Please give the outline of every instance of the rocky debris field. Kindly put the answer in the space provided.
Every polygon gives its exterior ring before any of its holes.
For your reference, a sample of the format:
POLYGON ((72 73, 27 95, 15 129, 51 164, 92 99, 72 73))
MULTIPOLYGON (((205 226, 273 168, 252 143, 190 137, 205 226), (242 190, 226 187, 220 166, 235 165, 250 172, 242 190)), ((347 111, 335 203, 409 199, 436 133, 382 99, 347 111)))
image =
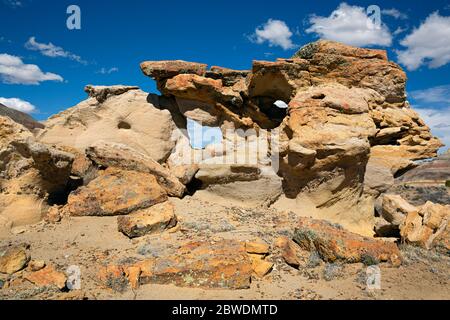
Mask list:
POLYGON ((389 61, 385 51, 356 48, 329 41, 318 41, 305 46, 293 58, 253 62, 252 70, 235 70, 186 61, 145 61, 140 66, 143 74, 155 80, 161 95, 149 94, 134 86, 86 86, 87 100, 40 123, 3 108, 0 117, 0 299, 449 299, 450 224, 449 154, 437 156, 441 144, 406 100, 406 75, 398 65, 389 61))

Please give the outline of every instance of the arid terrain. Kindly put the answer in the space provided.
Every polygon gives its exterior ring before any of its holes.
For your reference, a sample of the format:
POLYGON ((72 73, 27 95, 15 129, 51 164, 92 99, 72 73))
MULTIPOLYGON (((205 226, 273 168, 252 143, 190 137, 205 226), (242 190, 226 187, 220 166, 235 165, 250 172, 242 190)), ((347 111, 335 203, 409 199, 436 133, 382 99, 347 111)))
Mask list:
POLYGON ((318 41, 303 47, 292 58, 270 61, 254 61, 252 70, 242 71, 184 61, 144 61, 140 66, 144 75, 156 81, 160 95, 146 92, 135 86, 86 86, 87 99, 41 123, 0 105, 0 299, 407 299, 450 299, 450 153, 441 153, 443 145, 406 100, 406 74, 399 66, 389 60, 385 51, 357 48, 330 41, 318 41))

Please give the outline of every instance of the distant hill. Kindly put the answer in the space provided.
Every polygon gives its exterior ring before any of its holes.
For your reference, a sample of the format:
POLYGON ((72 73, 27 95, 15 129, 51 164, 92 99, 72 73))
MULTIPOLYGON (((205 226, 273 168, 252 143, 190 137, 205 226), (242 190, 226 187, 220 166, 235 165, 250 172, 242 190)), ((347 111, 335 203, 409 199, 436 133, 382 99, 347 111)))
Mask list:
POLYGON ((44 128, 45 126, 41 123, 35 120, 34 118, 27 114, 8 107, 2 104, 0 104, 0 116, 6 116, 10 118, 16 122, 21 124, 30 130, 32 130, 36 128, 44 128))

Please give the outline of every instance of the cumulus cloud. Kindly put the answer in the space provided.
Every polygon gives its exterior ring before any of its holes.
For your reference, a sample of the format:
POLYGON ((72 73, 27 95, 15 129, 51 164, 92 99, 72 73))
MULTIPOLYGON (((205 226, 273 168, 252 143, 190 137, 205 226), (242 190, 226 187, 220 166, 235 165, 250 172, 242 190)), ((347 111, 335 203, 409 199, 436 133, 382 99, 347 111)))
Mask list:
POLYGON ((43 55, 49 57, 55 58, 59 57, 66 58, 76 61, 83 64, 88 64, 81 57, 68 51, 66 51, 61 47, 55 45, 51 43, 46 44, 37 42, 35 37, 30 37, 28 41, 25 43, 25 47, 29 50, 35 51, 39 51, 43 55))
POLYGON ((32 113, 36 111, 36 107, 32 104, 26 101, 22 100, 18 98, 8 98, 0 97, 0 104, 4 104, 3 105, 16 110, 27 113, 32 113))
POLYGON ((390 9, 383 9, 381 12, 382 14, 393 17, 393 18, 398 19, 404 20, 408 18, 408 15, 404 13, 399 11, 398 9, 392 8, 390 9))
POLYGON ((448 149, 450 146, 450 107, 440 109, 426 108, 416 107, 415 110, 420 114, 422 118, 425 122, 431 129, 433 134, 439 138, 445 145, 444 149, 448 149))
POLYGON ((104 68, 102 68, 96 72, 99 74, 110 74, 116 72, 117 72, 120 70, 116 67, 112 67, 108 69, 103 67, 104 68))
POLYGON ((398 61, 405 66, 411 71, 417 69, 423 65, 426 65, 430 68, 438 68, 450 62, 450 17, 441 16, 438 12, 434 12, 417 28, 416 28, 399 43, 407 49, 397 51, 398 61))
MULTIPOLYGON (((446 104, 450 104, 450 85, 444 85, 440 86, 428 88, 429 89, 411 91, 410 96, 415 100, 419 102, 438 104, 441 103, 446 104)), ((450 123, 450 118, 449 121, 450 123)))
POLYGON ((30 64, 24 64, 22 60, 18 57, 12 55, 6 54, 0 54, 0 78, 4 83, 11 84, 17 84, 36 85, 44 81, 57 81, 62 82, 63 78, 59 75, 54 73, 44 72, 36 65, 30 64))
POLYGON ((309 19, 310 27, 305 31, 308 33, 314 33, 324 39, 337 41, 356 46, 372 46, 376 45, 383 46, 390 46, 392 43, 392 36, 389 29, 385 24, 377 25, 373 19, 367 15, 365 8, 357 6, 352 6, 342 2, 337 9, 332 12, 330 16, 326 17, 312 15, 309 19))
POLYGON ((292 49, 296 47, 291 38, 293 33, 289 28, 284 21, 272 19, 269 19, 266 23, 256 29, 254 34, 250 38, 250 40, 256 43, 261 44, 267 42, 271 47, 275 46, 279 46, 285 50, 292 49))

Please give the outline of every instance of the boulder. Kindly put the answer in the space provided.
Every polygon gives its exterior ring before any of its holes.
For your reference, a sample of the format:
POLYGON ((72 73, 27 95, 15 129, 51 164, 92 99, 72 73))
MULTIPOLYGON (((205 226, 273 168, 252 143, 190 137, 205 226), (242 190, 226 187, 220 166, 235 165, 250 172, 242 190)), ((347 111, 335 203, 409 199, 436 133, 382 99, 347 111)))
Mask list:
POLYGON ((110 143, 102 141, 98 141, 89 147, 86 151, 87 157, 98 165, 105 167, 117 167, 126 170, 131 170, 151 174, 155 176, 158 182, 166 191, 170 195, 180 197, 183 195, 186 190, 185 186, 169 171, 151 158, 125 145, 114 143, 110 143))
POLYGON ((38 271, 27 273, 23 276, 25 280, 27 280, 39 287, 55 287, 61 290, 65 288, 66 284, 67 278, 65 274, 56 270, 52 265, 48 265, 38 271))
POLYGON ((385 194, 387 195, 383 195, 382 202, 382 217, 388 222, 395 226, 402 224, 406 217, 410 213, 417 212, 419 209, 413 206, 406 201, 399 195, 385 194))
POLYGON ((72 147, 83 153, 87 147, 100 140, 113 143, 124 144, 148 156, 158 162, 162 162, 166 160, 175 144, 171 139, 172 133, 175 128, 175 124, 169 111, 165 110, 160 110, 156 99, 150 99, 149 94, 137 89, 131 89, 121 94, 115 91, 116 86, 99 89, 94 89, 94 94, 102 95, 106 91, 108 98, 101 103, 95 98, 90 98, 71 108, 51 117, 45 122, 46 128, 38 133, 37 138, 40 142, 72 147), (111 95, 113 91, 116 95, 111 95))
POLYGON ((45 261, 41 260, 31 260, 28 265, 29 270, 32 270, 30 271, 35 272, 43 269, 46 265, 45 261))
POLYGON ((262 278, 271 272, 272 268, 273 270, 274 263, 265 260, 263 255, 253 254, 249 254, 250 258, 252 261, 252 269, 255 274, 260 278, 262 278))
POLYGON ((310 251, 316 251, 324 261, 329 262, 341 261, 347 263, 355 263, 362 262, 368 259, 381 262, 385 261, 396 262, 401 256, 398 248, 395 243, 383 241, 361 236, 347 231, 338 225, 335 225, 323 220, 316 220, 308 218, 301 218, 294 232, 294 236, 293 240, 305 250, 310 251))
POLYGON ((257 242, 246 242, 245 244, 245 248, 246 252, 252 254, 265 255, 269 254, 269 252, 270 246, 267 244, 261 241, 257 242))
POLYGON ((13 274, 25 268, 30 260, 30 257, 27 251, 26 246, 15 246, 13 247, 6 247, 0 248, 0 273, 9 274, 13 274))
POLYGON ((129 171, 111 167, 100 173, 99 176, 87 185, 76 190, 69 195, 67 204, 63 209, 64 213, 73 216, 104 216, 125 215, 137 210, 147 208, 167 200, 167 195, 165 191, 158 183, 155 177, 148 173, 133 171, 129 171))
POLYGON ((428 249, 428 250, 433 248, 446 254, 450 253, 450 205, 445 206, 428 202, 418 210, 408 213, 404 221, 400 226, 400 233, 402 241, 428 249))
POLYGON ((233 240, 222 240, 218 242, 191 242, 182 244, 175 252, 165 252, 161 257, 147 259, 131 264, 113 264, 101 267, 99 271, 99 278, 106 287, 121 289, 132 283, 145 284, 170 284, 183 287, 218 289, 249 289, 252 273, 252 262, 247 254, 243 243, 233 240))
POLYGON ((147 234, 151 234, 161 232, 167 229, 173 228, 177 223, 177 219, 174 212, 174 206, 169 202, 165 202, 153 206, 149 208, 137 211, 127 216, 122 216, 118 218, 118 230, 130 238, 142 237, 147 234))

